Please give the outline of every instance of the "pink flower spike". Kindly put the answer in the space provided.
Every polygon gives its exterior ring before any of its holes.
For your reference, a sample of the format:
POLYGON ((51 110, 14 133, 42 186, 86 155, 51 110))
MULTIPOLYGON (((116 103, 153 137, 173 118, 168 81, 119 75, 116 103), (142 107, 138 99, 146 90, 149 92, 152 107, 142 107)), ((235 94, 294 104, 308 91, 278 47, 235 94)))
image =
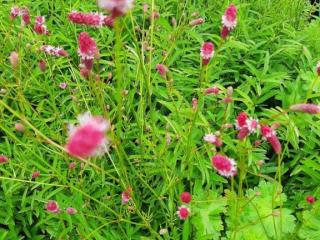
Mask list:
POLYGON ((115 18, 121 16, 125 14, 130 10, 132 9, 134 4, 134 0, 98 0, 98 6, 101 8, 106 10, 111 13, 112 17, 115 18))
POLYGON ((309 196, 306 197, 306 201, 310 204, 316 203, 315 202, 316 200, 314 196, 309 195, 309 196))
POLYGON ((98 50, 96 43, 93 38, 91 38, 87 32, 81 32, 78 38, 78 42, 79 48, 78 52, 82 59, 94 59, 95 55, 97 54, 98 50))
POLYGON ((40 70, 43 72, 46 70, 46 62, 44 60, 40 60, 38 65, 40 70))
POLYGON ((236 27, 237 23, 237 9, 234 4, 231 4, 226 10, 223 16, 222 17, 222 22, 223 26, 231 30, 236 27))
POLYGON ((166 75, 168 71, 169 73, 169 70, 165 65, 161 64, 157 64, 156 69, 158 73, 162 76, 162 78, 166 79, 166 75))
POLYGON ((108 151, 109 140, 105 136, 106 132, 110 129, 110 122, 101 117, 97 116, 92 116, 89 112, 81 115, 77 116, 80 123, 80 126, 70 126, 69 133, 69 138, 65 147, 66 151, 73 157, 85 158, 95 156, 100 156, 108 151))
POLYGON ((4 155, 0 155, 0 164, 7 163, 9 161, 8 157, 7 157, 4 155))
POLYGON ((66 213, 70 215, 73 215, 77 213, 77 210, 75 208, 69 207, 66 209, 66 213))
POLYGON ((40 176, 40 172, 38 171, 36 171, 32 173, 32 178, 35 179, 39 177, 40 176))
POLYGON ((190 26, 194 26, 203 24, 204 23, 204 19, 202 18, 196 18, 198 19, 191 20, 189 23, 190 26))
POLYGON ((224 25, 221 31, 221 37, 222 39, 226 39, 228 36, 230 32, 230 30, 226 27, 224 25))
POLYGON ((205 90, 205 95, 213 94, 217 95, 219 92, 219 88, 215 86, 214 87, 208 88, 205 90))
POLYGON ((212 134, 208 134, 204 136, 203 140, 209 143, 213 144, 218 147, 221 147, 222 145, 222 141, 219 136, 212 134))
POLYGON ((238 130, 241 129, 241 128, 246 126, 247 121, 248 117, 246 113, 245 112, 241 112, 237 117, 236 123, 236 127, 238 130))
POLYGON ((36 22, 33 29, 34 29, 35 32, 40 35, 48 35, 49 33, 48 29, 47 28, 44 24, 45 20, 45 17, 41 16, 37 16, 35 22, 36 22))
POLYGON ((30 16, 28 8, 25 7, 20 9, 20 13, 22 17, 22 24, 25 26, 29 24, 30 24, 30 16))
POLYGON ((62 89, 66 89, 67 85, 67 83, 63 82, 59 84, 59 87, 62 89))
POLYGON ((320 113, 320 106, 315 104, 311 104, 305 103, 307 104, 296 104, 291 106, 290 109, 291 111, 298 112, 302 112, 310 114, 316 114, 320 113))
POLYGON ((268 126, 264 125, 266 126, 261 126, 260 132, 264 139, 267 140, 272 147, 273 149, 276 154, 280 154, 282 150, 282 148, 279 139, 278 139, 274 130, 268 126))
POLYGON ((41 16, 36 16, 35 19, 35 24, 40 25, 44 24, 45 22, 45 17, 41 16))
POLYGON ((15 6, 11 8, 10 15, 11 20, 12 20, 19 16, 20 12, 20 11, 19 7, 15 6))
POLYGON ((70 170, 75 169, 76 165, 76 162, 71 162, 68 167, 70 170))
POLYGON ((150 20, 152 19, 156 19, 160 18, 160 16, 159 12, 155 11, 154 11, 151 13, 150 20))
POLYGON ((48 212, 55 213, 59 213, 60 210, 57 202, 52 200, 49 200, 45 207, 48 212))
POLYGON ((183 192, 180 196, 180 200, 184 203, 189 204, 191 202, 192 198, 191 194, 188 192, 183 192))
POLYGON ((122 192, 121 196, 122 200, 122 204, 126 204, 130 201, 132 197, 131 196, 132 190, 133 189, 129 188, 128 189, 123 192, 122 192))
POLYGON ((14 52, 11 52, 9 59, 10 62, 14 70, 15 69, 16 69, 19 63, 19 56, 17 52, 13 51, 14 52))
POLYGON ((184 205, 180 206, 182 207, 179 207, 177 212, 176 212, 178 216, 181 220, 184 220, 188 218, 190 214, 190 209, 188 208, 184 205))
POLYGON ((113 27, 114 25, 114 19, 109 16, 104 16, 103 14, 99 13, 85 13, 74 11, 72 11, 68 16, 69 20, 74 23, 93 27, 103 27, 101 26, 113 27))
POLYGON ((202 58, 202 61, 203 65, 208 65, 211 58, 213 57, 214 53, 214 47, 213 43, 209 42, 205 42, 205 44, 204 42, 201 48, 200 54, 202 58))
POLYGON ((218 154, 212 157, 212 165, 215 170, 218 171, 219 174, 226 177, 231 177, 236 175, 237 173, 237 168, 236 162, 232 159, 228 158, 228 157, 218 154))
POLYGON ((40 51, 42 51, 47 54, 50 55, 61 57, 67 57, 69 55, 68 52, 66 52, 63 48, 59 47, 55 47, 50 45, 44 45, 40 47, 40 51))

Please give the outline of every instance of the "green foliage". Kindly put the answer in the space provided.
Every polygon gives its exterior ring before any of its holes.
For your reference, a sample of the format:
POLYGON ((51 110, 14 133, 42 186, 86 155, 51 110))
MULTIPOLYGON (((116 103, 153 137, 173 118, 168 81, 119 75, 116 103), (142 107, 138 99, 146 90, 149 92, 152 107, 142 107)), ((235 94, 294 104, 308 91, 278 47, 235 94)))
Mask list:
POLYGON ((320 227, 319 229, 320 221, 320 206, 319 202, 315 203, 310 210, 306 210, 302 212, 302 216, 301 225, 299 229, 298 236, 299 234, 300 239, 310 240, 314 240, 319 239, 320 235, 320 227))

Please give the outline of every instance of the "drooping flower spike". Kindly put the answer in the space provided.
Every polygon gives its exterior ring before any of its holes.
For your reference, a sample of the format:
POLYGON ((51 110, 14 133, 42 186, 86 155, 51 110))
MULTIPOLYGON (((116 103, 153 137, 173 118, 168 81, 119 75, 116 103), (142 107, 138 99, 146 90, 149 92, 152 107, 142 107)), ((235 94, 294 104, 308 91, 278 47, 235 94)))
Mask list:
POLYGON ((38 34, 41 35, 48 35, 49 33, 49 32, 46 25, 44 24, 45 22, 45 17, 41 16, 37 16, 35 19, 34 31, 38 34))
POLYGON ((177 212, 176 212, 178 216, 181 220, 184 220, 188 218, 190 214, 190 209, 188 208, 184 205, 183 205, 179 207, 177 212))
POLYGON ((210 42, 207 42, 203 43, 203 44, 201 48, 200 55, 202 59, 202 64, 204 65, 208 65, 211 59, 214 55, 214 44, 210 42))
POLYGON ((320 112, 320 106, 315 104, 311 104, 305 103, 307 104, 296 104, 291 106, 290 109, 291 111, 296 112, 302 112, 310 114, 319 114, 320 112))
POLYGON ((71 156, 76 157, 85 158, 95 156, 99 156, 105 154, 108 150, 109 141, 105 135, 110 128, 110 122, 99 116, 93 116, 88 112, 78 116, 78 120, 80 124, 77 126, 70 125, 69 130, 69 137, 65 149, 71 156))
POLYGON ((258 120, 249 118, 245 112, 241 112, 237 117, 236 124, 236 128, 239 130, 238 135, 238 139, 243 140, 244 139, 251 134, 256 132, 260 127, 258 120))
POLYGON ((47 54, 49 55, 61 57, 65 57, 69 56, 68 52, 64 50, 64 49, 60 47, 56 47, 49 45, 44 45, 40 47, 40 51, 42 51, 47 54))
POLYGON ((213 144, 218 147, 221 147, 222 145, 223 144, 221 139, 220 136, 219 136, 215 134, 208 134, 204 136, 203 139, 205 141, 209 143, 213 144))
POLYGON ((219 94, 220 91, 218 87, 216 86, 212 86, 214 87, 208 88, 205 90, 205 95, 214 94, 215 95, 219 94))
POLYGON ((74 11, 72 11, 68 16, 69 20, 74 23, 93 27, 104 27, 102 26, 113 27, 114 25, 114 20, 113 18, 109 16, 105 16, 101 13, 85 13, 74 11))
POLYGON ((212 165, 215 170, 221 175, 227 177, 231 177, 236 175, 237 173, 237 167, 236 162, 232 159, 222 155, 218 154, 212 157, 212 165))
POLYGON ((90 37, 88 33, 86 32, 81 32, 78 38, 78 44, 79 46, 78 53, 81 58, 81 62, 83 65, 84 66, 80 68, 84 68, 86 69, 90 72, 93 67, 93 61, 95 57, 99 55, 99 51, 96 43, 94 39, 90 37))
POLYGON ((237 9, 234 4, 231 4, 226 10, 223 16, 222 17, 222 24, 221 37, 224 39, 226 39, 230 32, 236 27, 237 23, 237 9))
POLYGON ((121 16, 125 14, 134 7, 134 0, 98 0, 98 6, 103 9, 104 9, 109 12, 110 12, 111 16, 114 18, 121 16))
POLYGON ((266 125, 262 126, 261 126, 260 132, 263 137, 263 139, 267 140, 272 147, 274 151, 276 154, 280 154, 282 150, 281 144, 277 136, 276 137, 276 133, 273 129, 266 125))
POLYGON ((191 20, 189 23, 190 26, 194 26, 203 24, 204 23, 204 19, 202 18, 196 18, 198 19, 191 20))

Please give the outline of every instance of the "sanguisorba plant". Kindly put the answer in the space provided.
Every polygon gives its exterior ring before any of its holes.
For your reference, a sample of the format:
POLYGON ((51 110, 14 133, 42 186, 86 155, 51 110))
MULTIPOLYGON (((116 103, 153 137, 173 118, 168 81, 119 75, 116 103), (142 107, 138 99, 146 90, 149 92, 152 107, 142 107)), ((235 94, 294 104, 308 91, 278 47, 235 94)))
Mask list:
POLYGON ((186 1, 150 1, 146 3, 130 0, 97 0, 97 6, 108 14, 90 11, 95 4, 75 2, 72 10, 64 3, 38 3, 48 8, 17 6, 12 6, 8 19, 0 36, 13 42, 4 51, 8 51, 0 94, 1 128, 0 162, 2 194, 0 201, 1 237, 5 239, 38 239, 42 238, 63 239, 233 239, 320 239, 319 222, 319 160, 316 152, 320 130, 316 123, 320 112, 316 91, 319 87, 320 67, 307 47, 314 48, 299 30, 308 31, 307 25, 309 5, 291 4, 284 0, 274 3, 267 1, 240 1, 211 3, 200 1, 196 4, 186 1), (79 124, 75 125, 73 119, 77 117, 79 124), (62 32, 64 27, 71 31, 62 32))

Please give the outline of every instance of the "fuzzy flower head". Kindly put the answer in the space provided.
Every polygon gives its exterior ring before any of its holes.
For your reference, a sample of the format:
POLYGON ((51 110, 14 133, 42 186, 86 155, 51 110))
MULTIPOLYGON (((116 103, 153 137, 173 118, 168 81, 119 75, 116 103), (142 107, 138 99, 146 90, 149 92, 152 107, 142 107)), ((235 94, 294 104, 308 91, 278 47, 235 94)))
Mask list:
POLYGON ((48 201, 48 202, 45 207, 48 212, 55 213, 59 213, 60 210, 57 202, 52 200, 48 201))
POLYGON ((78 38, 78 43, 79 47, 78 52, 82 59, 94 59, 94 56, 97 54, 98 50, 96 43, 93 38, 91 38, 87 32, 81 32, 78 38))
POLYGON ((110 128, 110 122, 99 116, 92 116, 89 112, 78 116, 78 120, 80 124, 77 126, 70 125, 69 130, 69 137, 65 149, 71 156, 76 157, 85 158, 93 156, 99 156, 104 154, 108 149, 109 142, 105 135, 110 128))
POLYGON ((176 212, 178 216, 181 220, 184 220, 188 218, 190 214, 190 209, 188 208, 184 205, 183 205, 179 207, 177 212, 176 212))
POLYGON ((75 208, 69 207, 66 209, 66 213, 70 215, 73 215, 77 213, 77 210, 75 208))
POLYGON ((260 130, 261 134, 265 140, 269 142, 273 149, 276 154, 280 154, 282 150, 281 144, 277 136, 276 137, 276 132, 270 127, 266 125, 262 126, 261 126, 260 130))
POLYGON ((232 159, 222 155, 218 154, 212 157, 212 165, 215 170, 218 171, 219 174, 226 177, 231 177, 236 175, 237 173, 236 162, 232 159))
POLYGON ((69 20, 74 23, 77 24, 89 26, 98 28, 103 26, 112 27, 114 26, 114 20, 113 18, 109 16, 105 16, 101 13, 85 13, 74 11, 72 11, 68 16, 69 20))
POLYGON ((229 30, 231 30, 236 27, 237 23, 237 9, 234 4, 231 4, 226 10, 223 16, 222 17, 222 22, 223 26, 227 28, 229 30))
POLYGON ((40 171, 36 171, 32 173, 32 178, 34 179, 39 177, 40 175, 40 171))
POLYGON ((14 52, 11 52, 9 59, 10 62, 14 70, 15 69, 18 67, 19 61, 19 56, 17 52, 13 51, 14 52))
POLYGON ((113 18, 121 16, 125 14, 134 7, 134 0, 98 0, 98 6, 101 8, 106 10, 111 13, 111 14, 113 18))
POLYGON ((207 42, 203 43, 203 44, 201 48, 200 55, 202 59, 203 65, 207 65, 212 57, 214 56, 214 44, 210 42, 207 42))
POLYGON ((222 141, 220 137, 214 134, 208 134, 204 136, 203 139, 205 141, 209 143, 213 144, 218 147, 221 147, 222 145, 222 141))
POLYGON ((41 16, 37 16, 35 19, 34 31, 38 34, 40 35, 45 34, 43 35, 48 35, 49 33, 48 29, 47 28, 45 24, 44 26, 45 21, 45 17, 41 16))
POLYGON ((212 86, 214 87, 208 88, 205 90, 205 95, 214 94, 215 95, 219 94, 219 90, 220 91, 218 87, 216 86, 212 86))
POLYGON ((320 112, 320 106, 315 104, 309 104, 305 103, 307 104, 296 104, 291 106, 290 109, 291 111, 298 112, 302 112, 310 114, 319 114, 320 112))
POLYGON ((244 139, 251 134, 256 132, 260 127, 258 120, 250 118, 249 119, 247 115, 245 112, 241 112, 237 117, 236 122, 236 127, 238 131, 239 129, 238 135, 238 139, 242 140, 244 139))

